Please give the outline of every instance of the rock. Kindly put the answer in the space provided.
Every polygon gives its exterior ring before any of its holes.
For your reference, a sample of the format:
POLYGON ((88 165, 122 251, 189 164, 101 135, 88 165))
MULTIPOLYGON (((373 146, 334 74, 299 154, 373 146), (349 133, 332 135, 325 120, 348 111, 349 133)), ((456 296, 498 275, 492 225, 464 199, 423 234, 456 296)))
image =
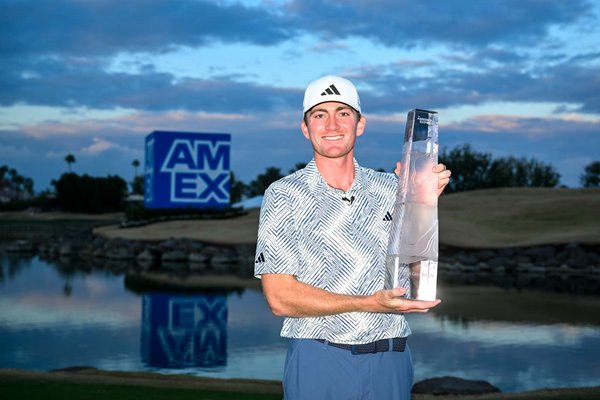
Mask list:
POLYGON ((496 275, 505 275, 507 271, 505 266, 495 266, 492 268, 492 272, 496 275))
POLYGON ((466 265, 472 266, 477 264, 478 263, 478 259, 473 255, 469 253, 459 253, 456 258, 459 263, 466 265))
POLYGON ((110 260, 131 260, 135 258, 135 255, 132 248, 126 247, 120 247, 118 248, 114 248, 110 250, 106 253, 106 258, 110 260))
POLYGON ((427 379, 413 384, 412 393, 417 394, 450 395, 470 395, 494 393, 500 393, 500 390, 496 387, 485 381, 477 380, 470 380, 454 377, 450 377, 446 376, 427 379))
POLYGON ((213 246, 205 246, 201 251, 201 253, 211 258, 215 255, 219 253, 219 249, 217 247, 213 246))
POLYGON ((92 255, 94 258, 101 259, 105 257, 106 255, 106 250, 103 249, 105 248, 98 248, 92 251, 92 255))
POLYGON ((18 253, 33 253, 34 251, 33 245, 29 241, 25 240, 19 240, 12 243, 6 249, 7 252, 18 253))
POLYGON ((157 261, 158 257, 154 252, 147 248, 146 248, 136 256, 136 260, 142 262, 153 262, 157 261))
POLYGON ((188 261, 189 256, 188 255, 188 254, 178 249, 174 249, 176 250, 167 251, 163 253, 161 258, 163 262, 181 262, 188 261))
POLYGON ((483 261, 487 261, 495 257, 496 255, 494 251, 488 250, 484 250, 477 252, 475 255, 478 259, 483 261))
POLYGON ((477 265, 479 271, 484 272, 488 272, 492 270, 491 266, 487 263, 483 261, 480 261, 477 265))
POLYGON ((228 250, 222 250, 222 251, 214 255, 213 256, 211 260, 211 264, 215 265, 216 264, 231 264, 236 262, 237 258, 234 253, 228 250))
POLYGON ((505 268, 509 263, 509 262, 506 258, 502 257, 496 257, 489 260, 488 261, 488 265, 492 268, 505 268))
POLYGON ((195 251, 191 253, 190 252, 189 259, 190 263, 199 264, 206 263, 210 260, 209 256, 200 252, 195 251))
POLYGON ((498 255, 505 258, 512 258, 514 255, 514 249, 512 248, 503 248, 498 251, 498 255))
POLYGON ((153 268, 156 262, 144 259, 136 259, 136 263, 142 270, 147 271, 153 268))
POLYGON ((161 251, 165 252, 170 251, 171 251, 176 248, 177 248, 177 243, 176 239, 172 238, 169 238, 168 240, 161 242, 159 246, 161 251))
POLYGON ((204 262, 196 262, 190 261, 189 265, 189 269, 192 271, 197 272, 206 271, 208 268, 208 264, 204 262))
POLYGON ((65 242, 60 248, 59 253, 60 257, 67 257, 73 255, 75 252, 73 248, 73 245, 69 242, 65 242))
POLYGON ((166 261, 163 260, 161 264, 161 269, 165 270, 174 271, 178 271, 183 272, 188 270, 189 266, 187 262, 185 261, 180 260, 166 261))
POLYGON ((459 264, 458 270, 465 273, 474 273, 478 271, 478 267, 477 267, 473 265, 465 265, 459 264))
POLYGON ((523 265, 527 265, 532 264, 532 262, 531 258, 527 255, 523 254, 519 254, 516 258, 517 263, 519 266, 523 265))

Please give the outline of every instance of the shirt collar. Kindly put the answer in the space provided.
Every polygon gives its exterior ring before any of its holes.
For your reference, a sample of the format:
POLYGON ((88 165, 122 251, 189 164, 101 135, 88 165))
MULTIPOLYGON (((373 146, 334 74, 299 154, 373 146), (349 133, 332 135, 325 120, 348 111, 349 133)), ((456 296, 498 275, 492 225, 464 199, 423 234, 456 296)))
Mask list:
MULTIPOLYGON (((341 189, 337 189, 329 186, 321 175, 316 165, 314 158, 306 165, 304 170, 307 177, 307 181, 312 190, 329 190, 343 192, 341 189)), ((348 193, 368 187, 368 181, 365 176, 364 170, 354 158, 353 160, 355 171, 354 180, 350 188, 346 193, 348 193)))

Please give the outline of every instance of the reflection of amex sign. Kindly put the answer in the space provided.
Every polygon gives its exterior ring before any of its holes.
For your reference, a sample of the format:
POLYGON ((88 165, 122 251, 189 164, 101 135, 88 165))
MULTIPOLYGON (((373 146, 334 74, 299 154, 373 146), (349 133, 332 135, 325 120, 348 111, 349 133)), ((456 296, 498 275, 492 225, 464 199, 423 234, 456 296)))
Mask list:
POLYGON ((222 133, 179 132, 165 131, 154 131, 147 136, 145 141, 144 200, 145 206, 149 208, 183 208, 187 207, 202 208, 210 207, 219 208, 229 206, 230 175, 230 159, 231 135, 222 133))
POLYGON ((165 159, 160 169, 160 173, 170 173, 171 177, 170 200, 174 202, 205 202, 211 199, 221 202, 228 202, 229 198, 227 187, 229 180, 229 142, 224 143, 204 140, 194 140, 178 139, 173 141, 165 159))

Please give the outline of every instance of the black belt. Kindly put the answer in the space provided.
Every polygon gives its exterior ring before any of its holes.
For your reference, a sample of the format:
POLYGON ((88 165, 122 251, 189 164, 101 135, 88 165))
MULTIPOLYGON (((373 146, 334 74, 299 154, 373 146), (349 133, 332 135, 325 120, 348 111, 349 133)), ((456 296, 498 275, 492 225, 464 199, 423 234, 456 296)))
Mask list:
POLYGON ((352 354, 364 354, 390 351, 390 341, 391 343, 391 351, 398 352, 403 352, 405 348, 407 337, 399 337, 391 339, 383 339, 369 343, 363 344, 355 344, 355 345, 330 342, 323 339, 314 339, 320 342, 330 346, 351 351, 352 354))

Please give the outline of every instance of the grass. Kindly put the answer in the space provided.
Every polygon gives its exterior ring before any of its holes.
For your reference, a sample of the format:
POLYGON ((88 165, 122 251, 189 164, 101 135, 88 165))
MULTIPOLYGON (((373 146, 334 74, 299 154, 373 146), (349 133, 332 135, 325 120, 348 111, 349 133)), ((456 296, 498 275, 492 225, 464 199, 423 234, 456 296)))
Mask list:
MULTIPOLYGON (((439 202, 440 245, 470 248, 494 248, 574 243, 585 244, 600 244, 600 188, 579 189, 529 188, 502 188, 479 190, 442 195, 439 202)), ((13 212, 0 212, 0 228, 32 223, 68 225, 77 221, 106 225, 96 230, 98 234, 111 238, 116 237, 133 240, 166 240, 172 237, 183 237, 212 243, 255 244, 258 225, 258 210, 251 210, 247 215, 225 220, 204 220, 172 221, 122 230, 118 223, 124 218, 122 213, 96 215, 59 213, 43 213, 29 214, 13 212)))
MULTIPOLYGON (((63 381, 50 381, 37 379, 11 377, 10 379, 0 378, 0 393, 4 399, 50 400, 61 399, 77 400, 81 399, 90 400, 171 400, 268 400, 281 399, 282 394, 249 393, 230 391, 172 387, 173 388, 128 384, 75 383, 63 381)), ((413 400, 454 400, 458 399, 487 400, 595 400, 600 398, 600 386, 590 388, 556 389, 541 390, 521 393, 491 394, 467 396, 441 395, 413 395, 413 400)))
POLYGON ((600 244, 600 203, 600 189, 505 188, 480 190, 444 195, 439 200, 440 244, 471 248, 498 248, 516 246, 529 246, 547 244, 564 244, 573 242, 583 244, 600 244))
POLYGON ((113 400, 167 400, 171 399, 184 400, 197 400, 201 399, 222 400, 265 400, 280 399, 282 395, 242 393, 218 391, 209 391, 197 389, 181 388, 161 388, 145 386, 104 384, 90 384, 63 382, 19 380, 15 381, 0 381, 0 391, 3 399, 52 400, 60 399, 113 400))
MULTIPOLYGON (((39 220, 14 220, 0 219, 0 225, 78 225, 95 224, 99 224, 99 220, 89 219, 61 219, 39 220)), ((116 223, 120 220, 108 221, 111 222, 116 223)), ((103 219, 102 223, 106 223, 103 219)))

